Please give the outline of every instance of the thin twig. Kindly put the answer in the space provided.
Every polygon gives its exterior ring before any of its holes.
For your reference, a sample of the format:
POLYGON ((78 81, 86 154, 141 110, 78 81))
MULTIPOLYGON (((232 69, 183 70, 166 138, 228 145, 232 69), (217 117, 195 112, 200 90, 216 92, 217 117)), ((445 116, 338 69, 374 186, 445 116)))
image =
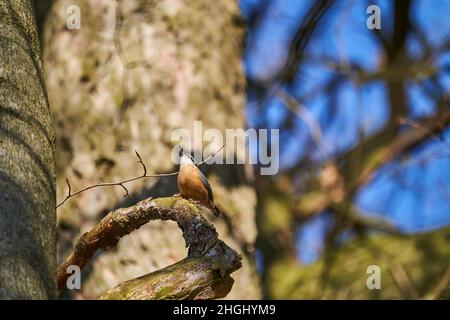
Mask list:
POLYGON ((215 155, 219 152, 224 148, 225 144, 223 144, 220 149, 219 149, 213 153, 207 158, 201 162, 196 165, 199 166, 203 164, 212 158, 216 156, 215 155))
POLYGON ((131 197, 127 188, 121 183, 122 184, 119 184, 124 190, 126 193, 124 196, 125 197, 129 197, 127 198, 131 199, 131 197))
POLYGON ((69 182, 68 178, 66 178, 66 182, 68 186, 68 194, 70 197, 71 193, 71 186, 69 182))
POLYGON ((139 160, 138 159, 138 163, 139 163, 143 166, 143 170, 144 170, 143 176, 146 176, 147 172, 146 166, 145 166, 144 162, 143 162, 141 157, 137 151, 135 149, 135 152, 139 160))
MULTIPOLYGON (((125 193, 124 197, 130 197, 129 191, 125 186, 125 184, 142 179, 147 178, 152 178, 165 177, 177 175, 179 171, 169 173, 155 174, 151 175, 147 174, 147 169, 139 153, 136 150, 135 153, 138 159, 138 163, 142 165, 144 171, 142 175, 121 181, 117 182, 113 182, 99 183, 83 188, 72 193, 72 189, 67 177, 66 180, 68 187, 68 193, 65 199, 59 203, 56 207, 57 208, 64 204, 68 200, 73 197, 81 193, 94 188, 100 187, 104 187, 119 186, 124 189, 125 193)), ((224 148, 225 145, 222 145, 222 147, 213 153, 207 158, 198 164, 197 165, 199 166, 203 164, 213 157, 224 148)))
POLYGON ((150 175, 140 176, 136 177, 121 181, 122 182, 116 182, 100 183, 86 187, 66 196, 66 198, 57 205, 56 208, 60 207, 63 204, 69 199, 81 193, 94 188, 99 187, 121 186, 123 187, 124 184, 135 181, 140 179, 149 178, 164 177, 177 175, 179 171, 175 171, 177 172, 150 175))
POLYGON ((69 199, 81 193, 94 188, 99 187, 121 186, 126 192, 125 197, 130 197, 128 190, 124 185, 131 182, 142 179, 147 178, 165 177, 170 176, 178 175, 178 171, 170 173, 156 174, 152 175, 148 175, 146 167, 141 158, 138 152, 135 152, 139 160, 137 161, 143 166, 144 172, 142 175, 132 178, 117 182, 112 182, 100 183, 86 187, 75 192, 71 194, 71 188, 67 178, 66 178, 69 188, 68 194, 65 199, 56 206, 56 208, 60 207, 63 204, 69 199))

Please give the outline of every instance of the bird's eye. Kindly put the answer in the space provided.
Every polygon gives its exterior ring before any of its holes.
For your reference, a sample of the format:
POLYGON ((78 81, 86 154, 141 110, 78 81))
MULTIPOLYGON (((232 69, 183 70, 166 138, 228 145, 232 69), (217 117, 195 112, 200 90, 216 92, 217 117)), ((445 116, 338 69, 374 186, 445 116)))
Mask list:
POLYGON ((181 146, 179 152, 179 157, 182 157, 183 155, 183 149, 181 146))

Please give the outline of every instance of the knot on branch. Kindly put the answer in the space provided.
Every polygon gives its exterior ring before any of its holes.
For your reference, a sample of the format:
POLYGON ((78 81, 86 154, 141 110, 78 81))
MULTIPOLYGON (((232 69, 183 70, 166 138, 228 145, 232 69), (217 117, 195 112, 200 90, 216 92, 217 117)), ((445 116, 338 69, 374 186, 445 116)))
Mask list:
POLYGON ((84 234, 78 241, 73 252, 59 268, 57 277, 60 290, 64 288, 68 277, 67 268, 71 265, 76 265, 83 269, 89 260, 98 249, 106 250, 116 245, 120 238, 130 233, 151 220, 169 220, 176 221, 183 234, 186 245, 189 249, 187 257, 177 263, 146 275, 120 284, 103 295, 101 299, 207 299, 224 297, 231 289, 234 280, 228 275, 241 267, 241 256, 219 239, 216 230, 213 225, 208 222, 197 207, 179 196, 153 199, 149 198, 144 200, 131 207, 118 209, 111 212, 106 216, 90 231, 84 234))

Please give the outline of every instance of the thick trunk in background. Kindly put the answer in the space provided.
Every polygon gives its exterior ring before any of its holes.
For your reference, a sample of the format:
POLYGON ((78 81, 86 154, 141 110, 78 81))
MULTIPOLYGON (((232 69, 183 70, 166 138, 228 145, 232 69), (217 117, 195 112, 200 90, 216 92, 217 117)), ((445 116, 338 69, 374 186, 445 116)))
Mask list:
POLYGON ((0 299, 43 299, 56 297, 56 251, 54 137, 41 60, 39 42, 30 1, 0 1, 0 8, 0 299))
MULTIPOLYGON (((178 170, 169 157, 175 142, 169 140, 174 129, 181 128, 192 130, 194 120, 203 120, 203 129, 216 128, 224 132, 226 128, 245 128, 245 82, 241 62, 241 57, 244 32, 236 2, 227 0, 166 1, 71 1, 61 0, 55 2, 44 25, 44 56, 52 110, 56 119, 57 153, 57 188, 58 202, 67 195, 66 177, 70 180, 73 190, 101 181, 115 181, 141 174, 142 167, 135 160, 134 149, 140 153, 150 172, 168 172, 178 170), (66 8, 74 3, 81 8, 81 29, 69 31, 66 27, 66 8)), ((201 168, 206 172, 215 193, 216 203, 225 215, 218 219, 212 218, 221 239, 243 255, 243 267, 232 275, 236 283, 227 298, 259 298, 259 289, 254 259, 256 195, 244 167, 235 165, 206 165, 201 168)), ((145 226, 120 241, 116 250, 99 255, 83 274, 82 295, 91 298, 96 297, 121 282, 162 268, 185 257, 186 249, 179 229, 171 222, 154 222, 145 226)), ((89 229, 109 210, 131 205, 148 196, 167 196, 177 193, 176 177, 143 180, 128 185, 132 199, 123 199, 123 191, 120 187, 94 189, 70 200, 58 209, 59 237, 59 259, 64 258, 78 236, 89 229)))

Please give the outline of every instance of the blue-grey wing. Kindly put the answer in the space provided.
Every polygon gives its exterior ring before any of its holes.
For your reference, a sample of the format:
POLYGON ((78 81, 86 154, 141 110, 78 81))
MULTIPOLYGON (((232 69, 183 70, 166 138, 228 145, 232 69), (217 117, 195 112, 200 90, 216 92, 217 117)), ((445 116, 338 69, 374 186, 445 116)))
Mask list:
POLYGON ((206 188, 207 189, 210 200, 214 201, 213 196, 212 189, 209 183, 209 182, 202 172, 199 170, 201 181, 202 179, 202 182, 206 188))

